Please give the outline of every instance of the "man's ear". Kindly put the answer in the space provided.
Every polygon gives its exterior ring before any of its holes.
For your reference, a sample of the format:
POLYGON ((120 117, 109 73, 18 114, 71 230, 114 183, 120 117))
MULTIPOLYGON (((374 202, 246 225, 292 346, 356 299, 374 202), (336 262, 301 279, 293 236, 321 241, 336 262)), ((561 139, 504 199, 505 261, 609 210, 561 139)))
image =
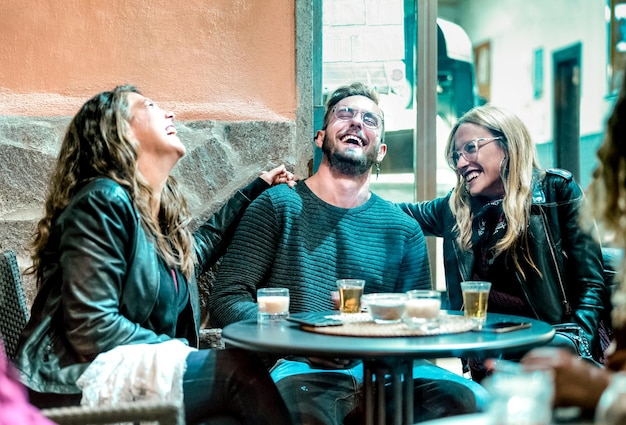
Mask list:
POLYGON ((323 130, 318 130, 316 133, 315 138, 315 142, 316 146, 320 148, 322 147, 325 135, 325 131, 323 130))
POLYGON ((383 160, 386 155, 387 149, 387 145, 383 143, 381 143, 379 147, 377 159, 378 164, 379 163, 383 160))

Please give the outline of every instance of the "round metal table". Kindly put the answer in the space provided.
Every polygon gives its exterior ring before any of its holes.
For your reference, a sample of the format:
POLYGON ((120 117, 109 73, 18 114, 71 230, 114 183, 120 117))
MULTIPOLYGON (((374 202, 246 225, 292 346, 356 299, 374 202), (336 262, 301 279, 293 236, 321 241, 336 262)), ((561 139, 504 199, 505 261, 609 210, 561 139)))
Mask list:
MULTIPOLYGON (((361 359, 364 366, 364 391, 367 425, 386 423, 384 404, 385 377, 390 375, 395 424, 413 424, 413 395, 412 366, 413 360, 418 358, 431 359, 449 357, 496 357, 505 352, 526 350, 550 342, 554 335, 554 328, 545 322, 516 316, 488 313, 487 322, 523 321, 532 323, 530 328, 506 333, 495 333, 476 331, 428 336, 374 337, 329 335, 302 330, 298 324, 286 321, 279 325, 258 325, 254 319, 230 324, 223 328, 222 336, 227 345, 256 352, 334 358, 361 359)), ((446 312, 452 315, 463 314, 459 312, 446 312)))

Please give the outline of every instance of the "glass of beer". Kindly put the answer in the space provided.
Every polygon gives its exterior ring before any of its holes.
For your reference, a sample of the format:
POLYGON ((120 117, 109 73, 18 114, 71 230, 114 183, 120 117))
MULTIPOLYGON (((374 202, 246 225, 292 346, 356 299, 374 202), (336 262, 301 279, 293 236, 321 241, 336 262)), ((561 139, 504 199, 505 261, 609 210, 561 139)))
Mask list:
POLYGON ((363 291, 365 280, 359 279, 340 279, 336 281, 339 294, 340 304, 340 309, 341 313, 359 313, 361 310, 361 298, 363 291))
POLYGON ((487 315, 488 301, 491 284, 490 282, 482 281, 465 281, 461 283, 464 306, 464 316, 472 319, 476 324, 477 329, 481 329, 486 320, 487 315))

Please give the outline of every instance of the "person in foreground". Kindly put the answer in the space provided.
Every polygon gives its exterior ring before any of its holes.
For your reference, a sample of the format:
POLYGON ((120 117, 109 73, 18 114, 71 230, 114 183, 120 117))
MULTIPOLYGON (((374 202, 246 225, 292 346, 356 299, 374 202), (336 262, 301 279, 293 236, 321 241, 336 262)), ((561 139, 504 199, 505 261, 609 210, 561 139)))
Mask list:
MULTIPOLYGON (((446 156, 457 177, 456 185, 447 196, 424 202, 399 204, 402 209, 417 220, 426 235, 442 237, 449 308, 457 310, 464 308, 460 281, 480 280, 492 282, 487 311, 535 318, 553 324, 572 322, 594 350, 589 354, 599 358, 598 326, 606 289, 604 282, 601 249, 595 228, 588 231, 579 225, 579 214, 585 196, 569 171, 557 169, 542 170, 539 166, 535 146, 524 123, 511 111, 492 105, 485 105, 470 110, 453 126, 446 148, 446 156)), ((481 359, 469 359, 469 367, 474 380, 481 381, 487 372, 481 359)), ((519 360, 523 353, 511 355, 519 360)))
POLYGON ((273 183, 288 182, 293 186, 293 176, 281 166, 267 172, 240 191, 216 214, 192 233, 185 199, 170 171, 186 152, 174 125, 174 114, 161 109, 132 86, 119 86, 113 90, 100 93, 85 103, 69 124, 50 183, 44 217, 38 224, 33 245, 33 268, 39 289, 32 308, 32 316, 23 333, 15 362, 23 381, 30 389, 31 402, 41 407, 78 402, 83 388, 83 405, 92 380, 96 383, 95 403, 106 402, 109 394, 134 401, 163 389, 166 399, 181 391, 187 423, 218 423, 217 418, 231 418, 243 424, 291 424, 286 407, 262 363, 256 356, 237 350, 197 350, 199 326, 199 295, 195 276, 212 265, 223 252, 243 211, 253 198, 273 183), (108 381, 101 371, 108 368, 117 379, 108 381), (172 383, 172 389, 159 388, 158 382, 172 383))
MULTIPOLYGON (((276 186, 260 195, 247 209, 218 270, 210 306, 211 318, 219 326, 257 317, 256 290, 263 287, 284 287, 290 290, 290 313, 333 310, 331 291, 336 290, 336 280, 342 278, 365 279, 365 292, 403 292, 413 289, 431 289, 430 272, 424 236, 417 223, 387 201, 369 191, 369 180, 372 166, 381 162, 385 155, 383 112, 379 108, 377 95, 360 82, 338 88, 331 96, 327 104, 322 129, 316 133, 315 144, 323 150, 323 158, 316 173, 292 189, 285 185, 276 186)), ((291 357, 268 362, 272 369, 272 375, 291 411, 294 423, 319 424, 362 423, 360 390, 363 378, 362 363, 291 357)), ((475 383, 424 361, 416 362, 418 375, 441 379, 415 379, 416 405, 414 414, 417 421, 476 411, 476 399, 470 388, 482 392, 475 383)))
POLYGON ((48 419, 35 407, 29 403, 27 390, 20 381, 17 371, 13 367, 6 354, 2 340, 0 338, 0 425, 13 425, 17 424, 26 425, 53 425, 54 423, 48 419))
MULTIPOLYGON (((626 275, 623 269, 618 273, 617 286, 612 297, 612 320, 614 339, 607 352, 607 367, 603 368, 581 360, 567 351, 552 349, 534 349, 522 359, 522 364, 529 369, 542 369, 551 368, 555 375, 555 407, 575 406, 591 410, 595 409, 603 392, 608 386, 615 372, 626 372, 626 275)), ((615 246, 626 248, 626 184, 623 177, 626 170, 626 82, 623 82, 618 97, 608 120, 606 136, 597 153, 599 164, 594 173, 588 191, 590 209, 599 224, 614 237, 615 246)))

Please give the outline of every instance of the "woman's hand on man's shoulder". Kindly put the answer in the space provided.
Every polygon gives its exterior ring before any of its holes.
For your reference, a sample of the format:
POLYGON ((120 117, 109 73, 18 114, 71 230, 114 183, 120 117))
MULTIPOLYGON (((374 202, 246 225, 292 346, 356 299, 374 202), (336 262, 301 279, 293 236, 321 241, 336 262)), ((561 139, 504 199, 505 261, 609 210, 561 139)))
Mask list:
POLYGON ((277 184, 286 183, 291 189, 295 186, 297 181, 295 175, 287 170, 284 164, 283 164, 268 171, 264 171, 259 175, 262 179, 272 186, 279 185, 277 184))

